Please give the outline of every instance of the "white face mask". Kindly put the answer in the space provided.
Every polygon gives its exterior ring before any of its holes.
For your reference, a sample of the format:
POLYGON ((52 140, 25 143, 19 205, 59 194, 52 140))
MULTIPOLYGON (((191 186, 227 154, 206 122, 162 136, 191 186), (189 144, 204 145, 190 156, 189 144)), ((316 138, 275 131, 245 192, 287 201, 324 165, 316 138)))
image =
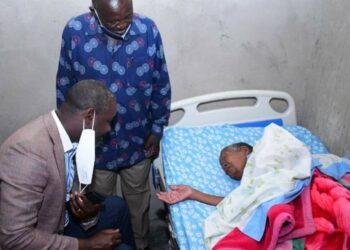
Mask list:
POLYGON ((77 149, 76 155, 76 159, 77 171, 80 184, 84 184, 86 185, 91 184, 94 167, 95 159, 95 130, 94 132, 95 111, 94 113, 92 127, 91 129, 85 129, 85 118, 83 124, 83 128, 77 149))

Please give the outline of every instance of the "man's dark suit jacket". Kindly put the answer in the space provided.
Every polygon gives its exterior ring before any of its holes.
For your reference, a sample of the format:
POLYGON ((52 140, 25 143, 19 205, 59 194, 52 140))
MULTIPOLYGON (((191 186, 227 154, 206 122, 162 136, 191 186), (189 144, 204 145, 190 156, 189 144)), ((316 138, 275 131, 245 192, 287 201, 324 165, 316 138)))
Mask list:
POLYGON ((40 117, 21 128, 9 137, 0 148, 0 249, 24 249, 28 250, 55 249, 78 249, 78 240, 73 238, 58 234, 63 231, 64 225, 65 197, 66 192, 65 169, 64 153, 58 130, 51 113, 49 113, 40 117))

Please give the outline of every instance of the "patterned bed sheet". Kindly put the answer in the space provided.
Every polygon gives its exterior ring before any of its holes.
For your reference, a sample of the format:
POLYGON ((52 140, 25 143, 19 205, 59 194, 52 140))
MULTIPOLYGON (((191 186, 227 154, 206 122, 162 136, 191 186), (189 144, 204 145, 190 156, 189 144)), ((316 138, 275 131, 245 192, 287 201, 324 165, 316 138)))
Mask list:
MULTIPOLYGON (((244 142, 254 145, 258 139, 262 136, 264 128, 258 127, 239 128, 232 125, 217 125, 210 126, 186 128, 176 127, 167 129, 162 140, 162 154, 165 179, 167 187, 174 185, 183 184, 192 186, 200 191, 223 197, 239 185, 238 181, 233 180, 224 173, 219 164, 219 153, 224 146, 237 142, 244 142)), ((204 242, 202 227, 202 221, 216 208, 213 206, 206 205, 196 201, 187 200, 170 206, 170 211, 173 228, 177 242, 181 250, 202 250, 207 249, 204 242)), ((296 137, 307 145, 313 154, 320 153, 327 153, 328 151, 321 141, 307 129, 299 126, 286 126, 284 127, 296 137)))

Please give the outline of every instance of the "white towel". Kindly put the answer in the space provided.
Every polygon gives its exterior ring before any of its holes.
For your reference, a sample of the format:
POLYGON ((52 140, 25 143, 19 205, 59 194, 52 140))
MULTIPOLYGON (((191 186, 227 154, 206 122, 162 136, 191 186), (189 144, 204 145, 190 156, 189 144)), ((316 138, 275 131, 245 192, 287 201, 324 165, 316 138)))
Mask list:
POLYGON ((221 202, 217 205, 217 209, 204 221, 204 235, 207 246, 211 248, 221 239, 236 227, 243 228, 258 206, 265 202, 288 192, 293 189, 296 180, 310 177, 311 167, 311 155, 307 147, 300 141, 283 128, 273 124, 265 128, 263 136, 254 147, 253 152, 250 156, 245 167, 240 186, 234 190, 221 202))

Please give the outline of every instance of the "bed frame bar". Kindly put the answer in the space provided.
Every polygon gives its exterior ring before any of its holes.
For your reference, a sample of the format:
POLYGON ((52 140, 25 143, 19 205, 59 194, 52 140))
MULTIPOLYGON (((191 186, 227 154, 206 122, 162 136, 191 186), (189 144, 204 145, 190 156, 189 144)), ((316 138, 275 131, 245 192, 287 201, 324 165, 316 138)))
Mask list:
POLYGON ((181 110, 185 113, 181 119, 170 126, 198 126, 220 124, 228 123, 232 124, 252 122, 278 119, 282 119, 284 125, 296 125, 296 119, 295 104, 293 98, 288 93, 279 91, 255 90, 241 90, 235 91, 221 92, 199 96, 178 101, 171 104, 171 112, 175 112, 181 110), (205 111, 199 111, 198 109, 199 105, 214 102, 226 101, 234 99, 256 99, 255 105, 245 106, 228 107, 205 111), (271 105, 271 100, 275 99, 287 102, 288 106, 286 110, 282 113, 275 110, 271 105))

